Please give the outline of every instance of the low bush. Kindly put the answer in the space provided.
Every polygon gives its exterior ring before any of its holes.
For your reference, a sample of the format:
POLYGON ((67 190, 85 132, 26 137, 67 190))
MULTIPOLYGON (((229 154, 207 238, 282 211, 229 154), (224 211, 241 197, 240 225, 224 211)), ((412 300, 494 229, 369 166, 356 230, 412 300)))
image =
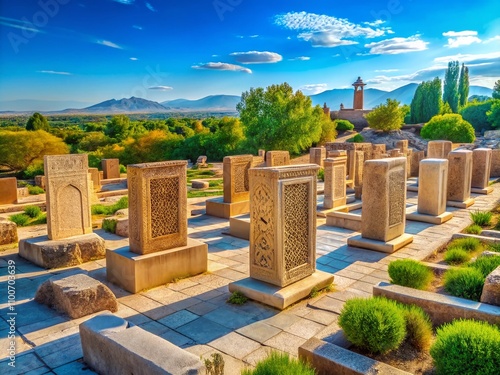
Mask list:
POLYGON ((336 126, 336 130, 339 131, 349 131, 354 129, 354 126, 350 121, 342 119, 338 119, 334 121, 334 122, 336 126))
POLYGON ((347 142, 360 143, 364 142, 364 137, 360 134, 356 134, 356 135, 348 139, 347 138, 347 142))
POLYGON ((494 270, 499 266, 500 266, 500 256, 480 256, 482 257, 478 257, 475 261, 471 262, 468 266, 473 268, 479 271, 485 278, 494 270))
POLYGON ((254 369, 245 369, 240 373, 243 375, 272 375, 276 374, 285 375, 315 375, 316 372, 309 364, 305 363, 298 359, 291 358, 287 353, 271 352, 267 358, 257 363, 254 369))
POLYGON ((46 224, 47 222, 47 217, 45 213, 42 213, 29 224, 31 225, 35 225, 46 224))
POLYGON ((36 206, 28 206, 24 208, 24 213, 31 218, 35 218, 39 216, 41 214, 41 210, 40 207, 36 206))
POLYGON ((433 336, 432 323, 429 316, 425 313, 421 307, 414 305, 402 305, 406 324, 407 340, 415 347, 420 350, 427 350, 430 346, 433 336))
POLYGON ((221 354, 219 353, 212 353, 211 356, 212 360, 208 359, 205 359, 204 362, 206 370, 206 375, 224 375, 224 367, 225 365, 224 360, 221 354))
POLYGON ((238 291, 234 291, 230 296, 227 301, 229 303, 233 304, 242 305, 247 302, 248 299, 242 292, 238 291))
POLYGON ((319 180, 324 181, 324 168, 320 168, 318 171, 318 172, 317 176, 319 180))
POLYGON ((488 130, 491 129, 491 125, 489 121, 488 122, 487 112, 490 111, 494 100, 489 100, 484 102, 471 102, 467 103, 465 107, 460 110, 460 114, 462 115, 463 119, 469 122, 474 128, 476 132, 480 132, 484 130, 488 130))
POLYGON ((491 243, 493 244, 489 244, 487 250, 495 252, 500 252, 500 243, 491 243))
POLYGON ((492 212, 484 211, 477 211, 473 212, 470 212, 470 216, 474 224, 482 227, 489 226, 491 222, 492 216, 492 212))
POLYGON ((478 374, 485 375, 495 375, 499 373, 500 365, 500 332, 498 328, 485 322, 469 320, 457 320, 449 324, 446 324, 437 329, 436 340, 430 349, 430 353, 434 361, 438 374, 455 375, 474 375, 478 374))
POLYGON ((103 220, 102 225, 102 229, 110 233, 116 233, 117 220, 115 219, 113 219, 107 218, 103 220))
POLYGON ((119 170, 120 174, 125 173, 127 173, 127 167, 121 164, 119 166, 119 170))
POLYGON ((433 273, 429 268, 417 261, 409 259, 402 259, 400 260, 392 261, 388 267, 388 272, 392 283, 417 289, 425 289, 431 281, 433 277, 433 273))
POLYGON ((396 348, 401 344, 406 335, 406 323, 400 307, 395 301, 390 300, 380 297, 375 297, 370 299, 360 298, 356 298, 346 301, 339 317, 338 321, 349 341, 360 348, 365 349, 372 353, 384 353, 396 348))
POLYGON ((470 260, 470 253, 463 249, 464 248, 455 247, 446 251, 444 258, 445 262, 453 265, 462 264, 470 260))
POLYGON ((27 185, 28 191, 30 195, 35 195, 44 194, 45 192, 45 190, 38 186, 27 185))
POLYGON ((449 269, 444 275, 444 284, 446 291, 455 296, 477 301, 479 301, 484 284, 485 278, 479 270, 469 267, 470 268, 449 269))
POLYGON ((107 215, 105 216, 113 215, 117 210, 128 208, 128 197, 122 197, 121 199, 112 205, 104 205, 100 204, 92 205, 91 210, 92 215, 107 215))
POLYGON ((478 235, 481 234, 482 230, 482 227, 478 225, 474 224, 472 224, 470 225, 464 229, 464 233, 470 234, 474 234, 478 235))
POLYGON ((448 140, 455 143, 472 143, 475 139, 475 134, 473 126, 468 122, 463 119, 461 115, 457 114, 446 114, 442 115, 437 115, 431 118, 431 120, 423 126, 420 133, 421 137, 428 140, 448 140))
POLYGON ((13 222, 18 226, 20 227, 27 226, 30 221, 30 217, 23 213, 18 214, 10 215, 9 220, 13 222))
POLYGON ((209 181, 209 187, 213 188, 217 187, 221 187, 222 183, 223 185, 223 180, 221 179, 219 180, 217 180, 209 181))
POLYGON ((469 252, 473 252, 479 249, 482 245, 478 238, 467 237, 465 238, 459 238, 452 241, 448 246, 448 250, 452 248, 461 248, 469 252))

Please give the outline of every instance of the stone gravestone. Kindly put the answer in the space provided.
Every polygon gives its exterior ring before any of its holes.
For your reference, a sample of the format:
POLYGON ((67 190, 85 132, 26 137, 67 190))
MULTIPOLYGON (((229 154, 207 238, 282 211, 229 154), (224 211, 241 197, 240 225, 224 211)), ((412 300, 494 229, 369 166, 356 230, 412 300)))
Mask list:
POLYGON ((411 171, 410 176, 413 177, 418 177, 419 175, 420 162, 425 158, 425 152, 423 151, 418 151, 414 150, 412 153, 411 167, 411 171))
POLYGON ((39 237, 22 240, 19 244, 19 254, 23 257, 40 266, 47 268, 52 268, 76 265, 87 261, 104 257, 105 253, 104 240, 92 232, 92 224, 90 202, 90 182, 88 176, 88 160, 86 154, 73 154, 71 155, 53 155, 44 157, 44 174, 47 180, 46 192, 47 202, 47 231, 48 235, 39 237))
POLYGON ((17 195, 17 179, 14 177, 6 177, 4 178, 0 178, 0 204, 10 204, 17 203, 18 198, 17 195))
POLYGON ((410 220, 426 222, 434 224, 441 224, 451 219, 453 216, 450 212, 446 212, 448 173, 448 159, 425 159, 420 162, 418 204, 416 212, 408 213, 405 219, 410 220))
POLYGON ((447 159, 448 155, 452 150, 452 143, 453 142, 449 141, 437 140, 439 141, 430 141, 428 142, 427 153, 427 158, 447 159))
POLYGON ((310 148, 310 163, 320 165, 318 166, 323 167, 323 162, 325 158, 326 160, 326 149, 323 147, 313 147, 315 148, 310 148))
POLYGON ((290 163, 290 156, 288 151, 267 151, 265 160, 266 162, 266 166, 268 167, 289 165, 290 163))
POLYGON ((45 190, 46 188, 46 179, 44 175, 38 175, 36 176, 35 177, 35 185, 45 190))
POLYGON ((120 172, 119 159, 102 159, 101 163, 102 167, 103 175, 103 179, 113 179, 120 178, 120 172))
POLYGON ((101 185, 100 174, 97 168, 90 168, 89 167, 88 172, 90 175, 91 180, 93 183, 93 187, 95 192, 96 191, 97 192, 101 190, 101 185))
POLYGON ((132 293, 162 285, 177 278, 195 275, 207 271, 207 245, 187 237, 187 211, 186 161, 167 161, 162 162, 128 165, 127 170, 129 197, 129 216, 135 220, 129 220, 129 246, 106 252, 107 279, 132 293))
POLYGON ((371 159, 381 159, 385 157, 386 153, 386 145, 384 144, 373 144, 372 147, 372 155, 371 159))
POLYGON ((328 158, 324 160, 324 194, 323 207, 327 209, 331 209, 345 206, 347 202, 346 187, 346 172, 347 156, 340 156, 332 158, 328 158))
POLYGON ((315 270, 316 244, 316 186, 318 166, 309 164, 278 167, 250 169, 250 198, 252 202, 250 216, 250 278, 231 283, 229 287, 230 292, 239 290, 248 297, 281 309, 300 299, 305 298, 313 287, 323 288, 333 281, 333 276, 315 270))
POLYGON ((491 170, 492 150, 488 148, 477 148, 473 150, 473 154, 471 186, 471 192, 478 194, 489 194, 494 190, 489 184, 489 178, 491 170))
POLYGON ((500 177, 500 149, 493 149, 492 152, 491 168, 490 175, 491 178, 496 177, 500 177))
POLYGON ((361 222, 361 235, 355 236, 348 239, 348 246, 360 247, 383 252, 391 253, 414 241, 412 236, 404 233, 406 218, 406 158, 401 157, 366 161, 364 165, 363 184, 363 204, 361 222))
POLYGON ((466 150, 457 150, 451 152, 448 154, 449 166, 448 172, 447 205, 449 206, 461 208, 467 208, 476 202, 470 195, 471 191, 472 165, 472 151, 466 150))

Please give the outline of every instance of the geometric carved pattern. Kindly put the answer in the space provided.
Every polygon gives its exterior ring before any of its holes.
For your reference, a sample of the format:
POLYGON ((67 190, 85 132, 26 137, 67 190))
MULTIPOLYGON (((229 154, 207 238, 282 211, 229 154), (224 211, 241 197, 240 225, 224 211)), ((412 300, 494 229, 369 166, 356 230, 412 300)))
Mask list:
POLYGON ((275 203, 272 198, 271 192, 269 188, 266 184, 260 184, 255 189, 252 203, 254 206, 253 214, 250 221, 255 224, 255 229, 253 233, 258 236, 254 240, 254 265, 271 270, 274 270, 276 266, 275 262, 274 235, 273 209, 275 203))
POLYGON ((308 263, 309 257, 309 211, 308 207, 309 201, 309 183, 301 183, 299 184, 293 184, 284 186, 284 244, 285 270, 288 271, 300 266, 308 263))
POLYGON ((345 180, 344 176, 346 175, 346 170, 345 164, 341 166, 334 167, 334 174, 335 178, 334 185, 334 199, 336 199, 344 197, 346 193, 345 186, 345 180))
POLYGON ((246 163, 244 164, 236 164, 234 167, 233 177, 234 179, 234 193, 243 193, 249 191, 249 186, 248 171, 250 167, 250 163, 246 163))
POLYGON ((179 222, 178 218, 179 202, 179 177, 169 177, 167 178, 158 178, 150 180, 150 196, 151 218, 151 238, 155 238, 179 232, 179 222))
POLYGON ((405 169, 399 169, 394 171, 391 171, 388 177, 389 181, 389 190, 388 194, 389 198, 389 227, 400 224, 403 222, 405 211, 405 189, 406 187, 404 183, 405 179, 405 169))

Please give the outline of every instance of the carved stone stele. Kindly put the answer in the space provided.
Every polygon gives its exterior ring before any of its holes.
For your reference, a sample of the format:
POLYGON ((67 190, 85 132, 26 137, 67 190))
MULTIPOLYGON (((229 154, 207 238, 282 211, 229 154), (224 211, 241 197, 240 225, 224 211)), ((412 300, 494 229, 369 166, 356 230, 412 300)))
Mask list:
POLYGON ((290 163, 290 156, 288 151, 267 151, 266 156, 266 167, 280 166, 289 165, 290 163))
POLYGON ((430 141, 428 142, 427 153, 427 158, 432 158, 445 159, 449 156, 448 155, 452 150, 452 142, 450 141, 439 140, 437 141, 430 141))
POLYGON ((246 155, 230 156, 225 156, 223 160, 224 202, 227 203, 231 203, 249 200, 249 184, 248 171, 253 165, 254 156, 250 154, 246 155))
POLYGON ((310 163, 320 165, 318 166, 323 167, 323 162, 325 158, 326 160, 327 154, 326 148, 322 147, 313 147, 315 148, 310 148, 310 163))
POLYGON ((324 159, 324 198, 323 207, 330 209, 346 205, 347 200, 346 189, 346 172, 347 156, 341 156, 337 157, 324 159))
POLYGON ((18 198, 17 185, 17 179, 14 177, 7 177, 3 178, 0 178, 0 205, 5 204, 11 204, 16 203, 18 198))
POLYGON ((278 167, 250 169, 250 199, 251 203, 250 216, 250 277, 282 287, 291 284, 308 276, 315 272, 316 240, 316 192, 317 172, 320 166, 309 164, 278 167))
POLYGON ((51 240, 57 240, 73 236, 92 233, 92 227, 90 201, 90 187, 88 175, 88 159, 86 154, 73 154, 71 155, 48 155, 44 157, 44 174, 47 180, 46 192, 47 206, 47 224, 48 238, 51 240))
POLYGON ((161 162, 128 165, 127 171, 129 198, 129 233, 130 251, 139 254, 146 254, 187 245, 187 198, 186 175, 187 161, 165 161, 161 162))
POLYGON ((120 172, 119 159, 102 159, 101 162, 102 169, 103 175, 103 179, 111 179, 120 178, 120 172))
POLYGON ((473 161, 472 172, 471 187, 473 188, 486 189, 489 185, 489 179, 491 168, 492 154, 492 150, 488 148, 478 148, 473 150, 473 161))
POLYGON ((457 150, 449 153, 448 156, 449 163, 448 178, 448 201, 466 202, 470 197, 471 189, 472 167, 472 151, 466 150, 457 150))
POLYGON ((418 213, 437 216, 443 214, 446 210, 447 193, 448 173, 448 159, 425 159, 420 162, 419 178, 418 213))

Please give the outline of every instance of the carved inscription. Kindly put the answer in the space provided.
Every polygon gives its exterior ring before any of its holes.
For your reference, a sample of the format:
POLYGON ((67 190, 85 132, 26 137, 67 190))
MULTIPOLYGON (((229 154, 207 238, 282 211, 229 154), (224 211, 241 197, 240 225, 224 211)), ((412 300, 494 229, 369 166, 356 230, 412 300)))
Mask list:
POLYGON ((253 198, 253 202, 255 209, 253 210, 251 220, 255 227, 253 233, 256 237, 254 243, 255 248, 254 251, 255 255, 254 260, 254 264, 260 267, 275 270, 274 228, 273 212, 274 202, 270 189, 266 184, 260 184, 255 188, 255 192, 253 198))
POLYGON ((250 163, 243 164, 235 164, 233 173, 234 189, 234 193, 243 193, 249 191, 249 186, 248 171, 250 167, 250 163))
POLYGON ((342 177, 345 176, 345 167, 343 166, 336 166, 335 168, 334 166, 334 171, 333 175, 335 176, 334 183, 334 197, 335 199, 342 198, 345 194, 346 193, 345 186, 345 178, 342 177))
POLYGON ((158 178, 150 180, 150 196, 151 218, 151 238, 155 238, 179 232, 179 177, 169 177, 167 178, 158 178))
POLYGON ((287 271, 308 263, 309 253, 309 211, 308 207, 309 201, 309 183, 303 183, 299 184, 284 185, 284 219, 284 244, 285 270, 287 271))
POLYGON ((404 189, 405 173, 404 169, 397 169, 390 172, 388 177, 389 181, 389 227, 397 225, 402 223, 405 212, 405 191, 404 189))

